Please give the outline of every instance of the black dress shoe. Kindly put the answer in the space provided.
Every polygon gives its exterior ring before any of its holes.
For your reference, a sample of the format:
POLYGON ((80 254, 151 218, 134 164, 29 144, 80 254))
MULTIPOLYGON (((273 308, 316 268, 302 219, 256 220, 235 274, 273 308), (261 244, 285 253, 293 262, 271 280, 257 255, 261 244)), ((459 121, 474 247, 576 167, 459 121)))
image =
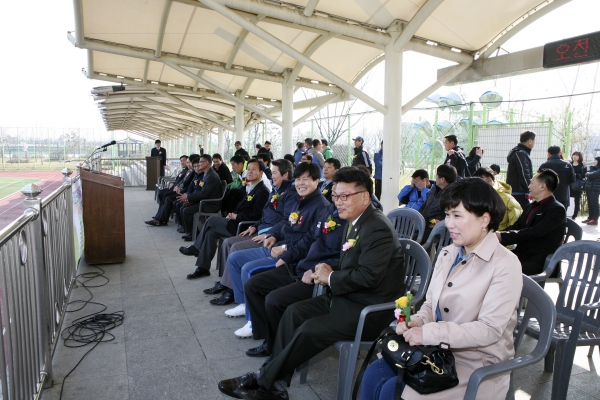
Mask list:
POLYGON ((232 289, 227 289, 219 298, 215 298, 210 300, 210 304, 215 305, 227 305, 234 302, 234 293, 232 289))
POLYGON ((255 373, 249 373, 235 378, 223 380, 218 383, 218 387, 221 392, 231 397, 242 398, 234 393, 236 389, 257 389, 259 386, 258 382, 256 379, 255 373))
POLYGON ((192 235, 190 234, 186 234, 188 235, 184 235, 183 234, 182 239, 187 242, 191 242, 192 240, 192 235))
POLYGON ((273 387, 270 389, 266 389, 261 386, 257 389, 247 389, 239 388, 234 391, 234 395, 246 400, 289 400, 289 396, 287 390, 280 390, 273 387))
POLYGON ((202 291, 206 294, 217 294, 226 291, 228 288, 220 283, 220 281, 217 281, 213 287, 202 291))
POLYGON ((260 346, 253 348, 249 349, 246 351, 246 355, 250 357, 266 357, 270 355, 270 354, 267 348, 267 343, 265 340, 260 346))
POLYGON ((185 233, 185 228, 181 227, 177 229, 177 232, 180 233, 185 233))
POLYGON ((144 222, 148 225, 155 226, 166 226, 167 224, 167 222, 163 222, 158 220, 153 219, 155 220, 146 221, 144 222))
POLYGON ((210 271, 206 269, 200 269, 191 274, 189 274, 187 275, 187 279, 190 280, 198 279, 203 277, 210 276, 210 271))
POLYGON ((188 247, 183 246, 179 248, 180 253, 189 256, 196 256, 196 258, 199 254, 199 252, 193 245, 188 247))

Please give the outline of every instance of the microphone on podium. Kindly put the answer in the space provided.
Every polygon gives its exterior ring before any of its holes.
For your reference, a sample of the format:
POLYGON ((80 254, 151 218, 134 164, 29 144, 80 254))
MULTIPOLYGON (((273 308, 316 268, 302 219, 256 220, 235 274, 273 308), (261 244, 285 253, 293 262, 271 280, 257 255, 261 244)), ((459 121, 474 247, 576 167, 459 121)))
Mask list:
POLYGON ((97 150, 100 149, 105 149, 110 146, 116 144, 116 141, 114 140, 97 148, 97 150))

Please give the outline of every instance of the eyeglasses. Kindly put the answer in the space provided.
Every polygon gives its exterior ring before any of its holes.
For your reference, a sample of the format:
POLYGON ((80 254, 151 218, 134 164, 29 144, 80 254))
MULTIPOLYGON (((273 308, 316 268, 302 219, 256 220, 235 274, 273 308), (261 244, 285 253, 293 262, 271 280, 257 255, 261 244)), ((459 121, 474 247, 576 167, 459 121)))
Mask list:
POLYGON ((347 201, 348 198, 357 194, 365 192, 366 191, 360 191, 358 192, 340 195, 332 194, 332 196, 331 196, 334 201, 336 201, 339 199, 344 202, 347 201))

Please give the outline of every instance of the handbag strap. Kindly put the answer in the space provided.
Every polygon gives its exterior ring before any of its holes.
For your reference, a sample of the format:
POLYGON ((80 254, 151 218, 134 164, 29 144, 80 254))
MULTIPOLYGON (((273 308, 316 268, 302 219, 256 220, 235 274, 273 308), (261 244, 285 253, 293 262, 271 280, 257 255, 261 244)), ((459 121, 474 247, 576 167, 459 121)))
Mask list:
POLYGON ((364 373, 368 367, 369 361, 373 355, 375 349, 378 342, 387 336, 393 334, 391 332, 385 333, 380 335, 373 343, 370 348, 366 357, 361 367, 353 388, 352 400, 356 400, 357 398, 358 391, 360 387, 364 373))

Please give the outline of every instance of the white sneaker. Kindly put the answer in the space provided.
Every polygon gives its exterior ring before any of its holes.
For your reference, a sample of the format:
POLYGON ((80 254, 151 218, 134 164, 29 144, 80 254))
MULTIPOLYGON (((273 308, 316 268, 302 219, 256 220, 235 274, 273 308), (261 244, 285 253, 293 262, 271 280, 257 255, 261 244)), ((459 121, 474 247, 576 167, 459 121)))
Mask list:
POLYGON ((237 337, 241 339, 247 338, 251 338, 252 336, 252 328, 251 321, 248 321, 243 327, 239 329, 234 332, 237 337))
POLYGON ((232 318, 245 316, 246 306, 245 308, 245 303, 242 303, 231 309, 225 311, 225 315, 232 318))

